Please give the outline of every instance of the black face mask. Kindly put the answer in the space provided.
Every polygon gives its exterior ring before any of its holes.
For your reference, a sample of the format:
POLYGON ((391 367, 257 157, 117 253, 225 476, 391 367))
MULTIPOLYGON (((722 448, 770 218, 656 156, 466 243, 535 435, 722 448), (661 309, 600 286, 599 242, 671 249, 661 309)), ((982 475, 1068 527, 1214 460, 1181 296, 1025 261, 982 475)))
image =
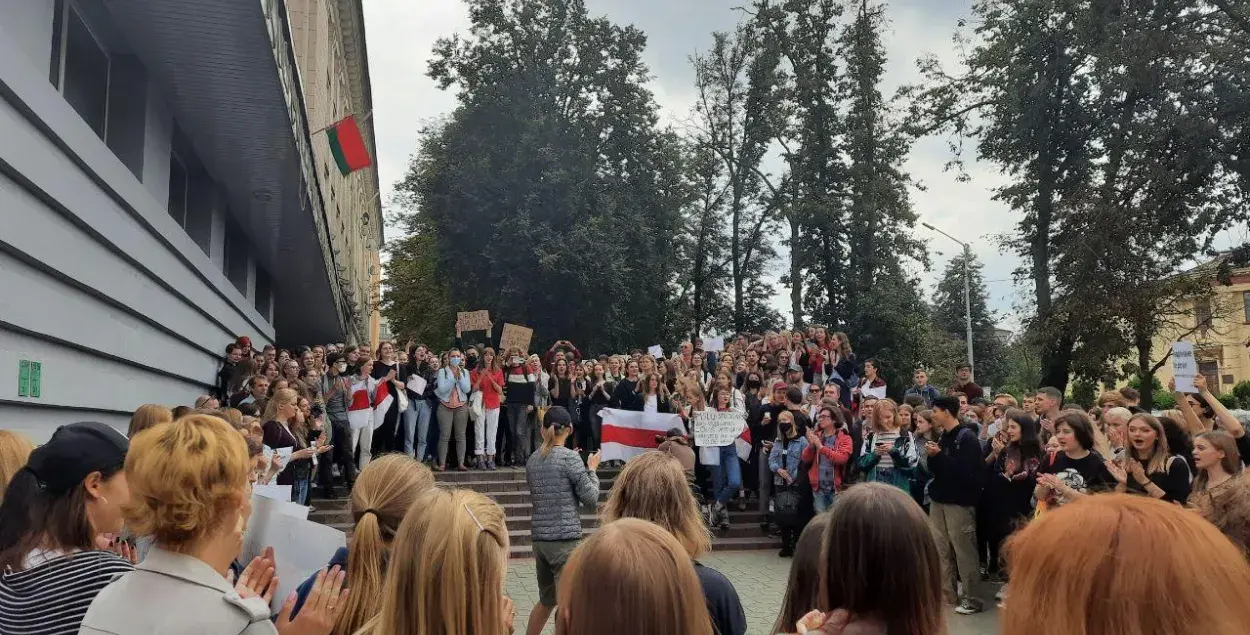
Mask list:
POLYGON ((783 432, 788 433, 792 430, 793 426, 794 425, 787 423, 780 424, 780 428, 783 432))
POLYGON ((746 383, 747 387, 753 389, 757 389, 761 387, 762 383, 759 379, 748 379, 746 383))

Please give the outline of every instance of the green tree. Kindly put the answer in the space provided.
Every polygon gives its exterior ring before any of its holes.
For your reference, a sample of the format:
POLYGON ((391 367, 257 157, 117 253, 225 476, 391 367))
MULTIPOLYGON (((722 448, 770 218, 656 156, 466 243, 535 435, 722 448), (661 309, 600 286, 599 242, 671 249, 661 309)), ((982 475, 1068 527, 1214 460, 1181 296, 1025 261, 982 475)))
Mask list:
MULTIPOLYGON (((969 296, 972 320, 975 377, 978 384, 994 387, 1000 386, 1006 378, 1007 372, 1004 346, 997 333, 996 315, 988 309, 988 293, 983 276, 983 265, 974 253, 969 260, 969 296)), ((964 343, 966 349, 967 320, 965 306, 965 255, 961 252, 948 263, 937 285, 933 299, 933 312, 935 325, 939 330, 964 343)), ((966 353, 960 357, 966 362, 966 353)))
MULTIPOLYGON (((428 72, 444 89, 455 89, 458 105, 444 126, 428 130, 406 177, 397 188, 412 201, 400 221, 410 235, 428 232, 435 272, 446 281, 451 305, 458 309, 489 308, 497 318, 534 327, 538 342, 569 338, 590 350, 620 350, 658 342, 666 335, 676 303, 677 255, 669 244, 682 230, 682 208, 690 197, 679 139, 659 128, 656 103, 645 86, 649 72, 640 58, 646 39, 639 30, 589 16, 582 0, 469 0, 470 27, 466 34, 440 39, 428 72)), ((413 306, 420 306, 422 289, 395 286, 391 295, 411 294, 413 306)))

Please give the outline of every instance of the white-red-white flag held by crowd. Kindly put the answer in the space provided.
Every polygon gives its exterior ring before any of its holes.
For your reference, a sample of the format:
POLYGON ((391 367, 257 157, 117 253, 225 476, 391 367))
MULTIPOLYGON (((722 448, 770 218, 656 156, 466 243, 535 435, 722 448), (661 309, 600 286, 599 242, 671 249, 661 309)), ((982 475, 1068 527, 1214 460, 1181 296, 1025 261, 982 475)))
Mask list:
POLYGON ((395 398, 391 391, 392 385, 390 381, 378 381, 373 400, 373 429, 378 428, 384 421, 386 413, 394 402, 395 398))
POLYGON ((371 378, 353 378, 350 386, 351 396, 348 409, 348 422, 353 431, 373 426, 373 406, 370 396, 370 388, 371 378))
POLYGON ((743 461, 748 461, 752 448, 752 438, 749 428, 744 428, 741 434, 735 440, 735 447, 739 458, 743 461))
POLYGON ((602 409, 599 414, 602 418, 601 455, 602 460, 622 460, 627 461, 633 457, 658 447, 657 435, 663 437, 670 429, 677 428, 686 434, 686 428, 680 416, 675 414, 637 412, 612 409, 602 409))

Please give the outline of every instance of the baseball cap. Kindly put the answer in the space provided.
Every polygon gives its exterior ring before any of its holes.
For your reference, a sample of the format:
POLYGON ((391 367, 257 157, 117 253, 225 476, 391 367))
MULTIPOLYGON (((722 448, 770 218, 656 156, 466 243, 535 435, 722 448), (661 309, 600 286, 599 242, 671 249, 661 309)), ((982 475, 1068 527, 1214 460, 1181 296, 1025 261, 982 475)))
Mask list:
POLYGON ((551 406, 546 413, 543 422, 543 426, 553 426, 559 428, 571 427, 572 423, 571 416, 564 406, 551 406))
POLYGON ((82 482, 92 472, 109 472, 121 467, 124 463, 128 449, 128 439, 118 431, 102 423, 96 422, 80 422, 59 427, 47 443, 37 448, 30 454, 26 467, 36 478, 40 487, 54 494, 63 494, 82 482))
POLYGON ((780 390, 787 390, 789 386, 786 382, 782 381, 778 381, 773 384, 772 389, 774 392, 780 390))

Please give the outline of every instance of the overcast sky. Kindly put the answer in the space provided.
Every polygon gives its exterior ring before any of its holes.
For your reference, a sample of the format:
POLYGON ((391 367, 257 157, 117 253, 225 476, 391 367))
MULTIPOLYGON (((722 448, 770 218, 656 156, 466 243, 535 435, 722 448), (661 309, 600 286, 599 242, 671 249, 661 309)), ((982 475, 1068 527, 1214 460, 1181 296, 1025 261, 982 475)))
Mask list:
MULTIPOLYGON (((435 39, 467 29, 468 19, 463 0, 369 0, 364 2, 383 200, 405 171, 422 124, 454 108, 454 94, 440 91, 425 74, 435 39)), ((971 244, 975 254, 984 262, 992 309, 1000 313, 1004 327, 1017 328, 1012 309, 1027 296, 1027 289, 1014 287, 1009 277, 1020 262, 1017 256, 1001 254, 994 236, 1011 230, 1017 218, 1008 208, 991 200, 991 189, 1004 181, 993 165, 969 163, 970 182, 961 183, 942 169, 950 157, 945 139, 931 138, 916 145, 905 168, 928 189, 913 192, 913 203, 921 219, 971 244)), ((653 77, 650 84, 666 122, 687 120, 695 97, 689 55, 709 49, 713 30, 731 31, 741 15, 732 8, 748 4, 745 0, 585 0, 592 15, 606 15, 615 22, 633 24, 649 36, 645 58, 653 77)), ((951 38, 959 18, 968 16, 971 0, 894 0, 887 9, 890 24, 884 40, 889 55, 885 94, 916 80, 915 59, 928 52, 950 61, 955 57, 951 38)), ((947 239, 918 226, 917 235, 928 240, 933 269, 922 275, 928 296, 936 278, 958 246, 947 239)), ((779 286, 774 303, 783 312, 788 306, 788 290, 779 286)), ((776 263, 778 274, 785 263, 776 263)))

